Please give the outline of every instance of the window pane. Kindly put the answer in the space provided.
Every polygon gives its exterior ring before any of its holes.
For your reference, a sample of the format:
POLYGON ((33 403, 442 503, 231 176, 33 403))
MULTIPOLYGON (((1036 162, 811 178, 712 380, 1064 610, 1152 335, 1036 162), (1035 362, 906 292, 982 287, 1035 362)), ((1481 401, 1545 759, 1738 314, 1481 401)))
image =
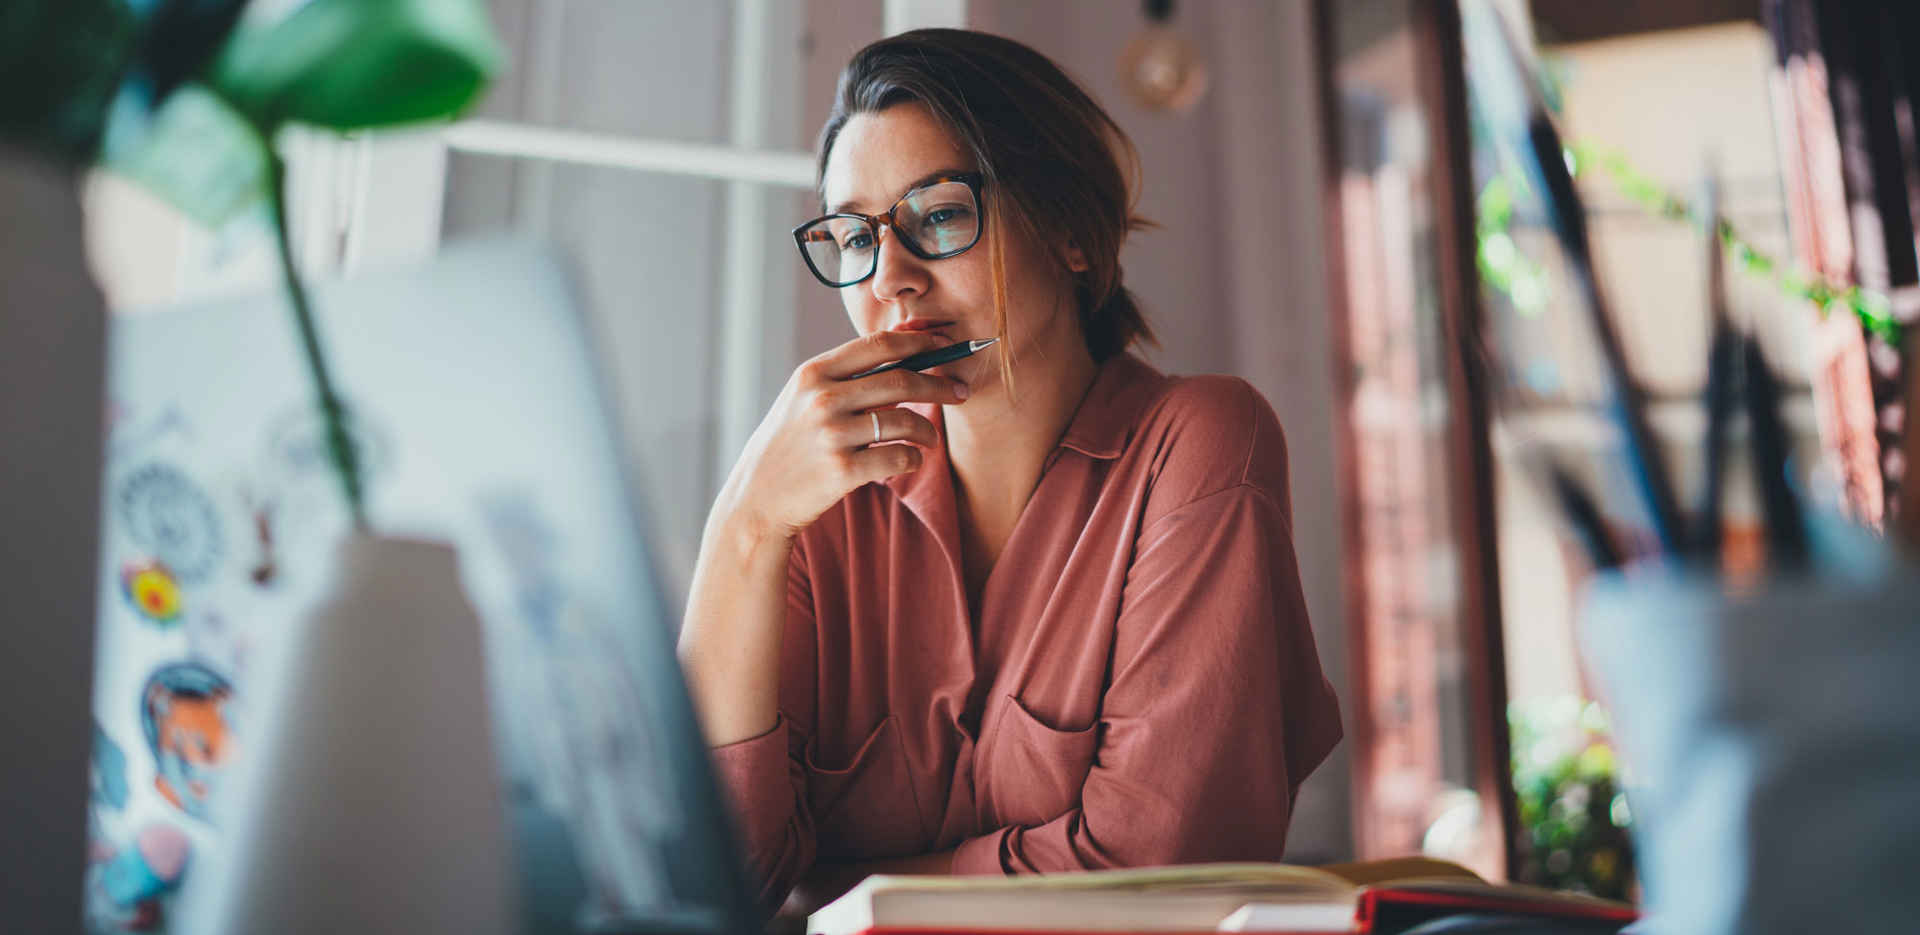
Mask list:
MULTIPOLYGON (((1535 193, 1483 125, 1473 141, 1486 330, 1497 363, 1492 374, 1501 599, 1521 847, 1519 875, 1525 881, 1620 896, 1631 886, 1625 828, 1594 820, 1574 831, 1552 814, 1555 802, 1583 797, 1607 806, 1619 784, 1611 770, 1566 780, 1560 769, 1610 744, 1574 646, 1574 609, 1592 562, 1522 458, 1551 457, 1593 493, 1622 547, 1631 553, 1652 534, 1617 431, 1605 411, 1610 383, 1584 297, 1535 193)), ((1586 211, 1598 277, 1634 380, 1648 392, 1650 429, 1664 443, 1666 466, 1684 510, 1701 497, 1705 381, 1710 330, 1707 243, 1696 224, 1666 215, 1665 195, 1697 206, 1710 158, 1718 181, 1719 210, 1743 241, 1770 257, 1787 258, 1787 226, 1767 81, 1774 54, 1767 33, 1755 22, 1733 22, 1655 31, 1612 16, 1602 37, 1539 45, 1547 103, 1567 149, 1586 211)), ((1786 388, 1784 415, 1804 457, 1816 454, 1806 374, 1815 318, 1727 256, 1724 268, 1729 318, 1756 333, 1786 388)), ((1723 539, 1731 565, 1753 554, 1759 531, 1738 431, 1730 449, 1723 539)), ((1584 20, 1571 5, 1509 3, 1524 42, 1572 32, 1562 26, 1584 20)), ((1484 102, 1503 89, 1469 87, 1484 102)))

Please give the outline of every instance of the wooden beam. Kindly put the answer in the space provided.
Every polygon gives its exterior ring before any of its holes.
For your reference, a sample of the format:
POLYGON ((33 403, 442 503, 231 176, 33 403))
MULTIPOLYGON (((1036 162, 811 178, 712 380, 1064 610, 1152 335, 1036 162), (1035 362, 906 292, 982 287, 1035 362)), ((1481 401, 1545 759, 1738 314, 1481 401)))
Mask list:
POLYGON ((1469 122, 1460 9, 1456 0, 1416 0, 1411 4, 1416 69, 1433 157, 1429 177, 1435 232, 1435 267, 1442 320, 1444 362, 1450 417, 1447 445, 1448 478, 1461 587, 1459 618, 1467 675, 1471 776, 1482 803, 1494 807, 1508 879, 1518 870, 1517 803, 1512 789, 1503 631, 1498 572, 1495 472, 1490 435, 1492 392, 1483 343, 1481 293, 1475 253, 1477 241, 1469 122))
POLYGON ((1530 7, 1539 35, 1545 40, 1553 43, 1590 41, 1649 32, 1679 29, 1741 21, 1760 22, 1760 0, 1623 0, 1619 2, 1594 2, 1590 0, 1532 0, 1530 7))

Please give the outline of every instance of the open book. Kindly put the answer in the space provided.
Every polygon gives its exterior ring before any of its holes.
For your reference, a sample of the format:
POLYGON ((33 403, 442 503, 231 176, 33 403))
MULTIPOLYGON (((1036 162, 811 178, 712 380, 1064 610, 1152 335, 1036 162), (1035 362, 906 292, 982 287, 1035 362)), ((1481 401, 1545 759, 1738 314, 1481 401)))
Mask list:
POLYGON ((998 932, 1191 932, 1221 930, 1281 933, 1395 933, 1435 918, 1466 912, 1579 921, 1579 931, 1613 932, 1638 917, 1628 905, 1519 885, 1489 884, 1457 864, 1417 858, 1316 868, 1279 864, 1214 864, 1012 877, 873 876, 808 919, 808 935, 863 935, 998 932))

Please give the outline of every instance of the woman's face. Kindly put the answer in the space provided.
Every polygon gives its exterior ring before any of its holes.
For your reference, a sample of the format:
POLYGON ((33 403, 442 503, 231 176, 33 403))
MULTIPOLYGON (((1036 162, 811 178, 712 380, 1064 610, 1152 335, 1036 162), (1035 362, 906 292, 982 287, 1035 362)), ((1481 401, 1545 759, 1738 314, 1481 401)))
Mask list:
MULTIPOLYGON (((861 335, 880 330, 937 330, 955 342, 996 336, 991 255, 993 238, 1002 238, 1007 278, 1007 344, 1011 344, 1018 370, 1083 345, 1068 278, 1048 250, 1031 238, 1014 233, 991 207, 996 194, 989 189, 982 194, 988 206, 985 231, 977 245, 959 256, 931 261, 916 257, 888 230, 881 236, 877 267, 871 279, 839 290, 850 320, 861 335)), ((978 169, 954 138, 921 103, 902 103, 881 111, 856 114, 845 123, 833 146, 822 181, 827 212, 882 213, 928 178, 978 169)), ((1000 383, 996 347, 930 371, 967 381, 973 400, 1000 383)))

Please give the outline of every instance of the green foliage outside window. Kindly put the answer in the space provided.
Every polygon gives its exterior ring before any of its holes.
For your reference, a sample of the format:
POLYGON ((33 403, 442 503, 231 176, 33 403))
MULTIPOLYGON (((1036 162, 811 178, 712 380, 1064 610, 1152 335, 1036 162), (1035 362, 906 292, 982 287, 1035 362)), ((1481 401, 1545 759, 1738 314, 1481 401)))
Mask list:
POLYGON ((1519 878, 1523 882, 1617 899, 1629 898, 1634 888, 1634 851, 1631 837, 1632 815, 1622 783, 1620 767, 1608 736, 1608 717, 1597 703, 1567 696, 1512 704, 1509 708, 1513 782, 1525 844, 1519 878))
MULTIPOLYGON (((1489 179, 1477 198, 1477 258, 1482 280, 1508 298, 1518 313, 1529 318, 1544 312, 1551 288, 1544 267, 1519 249, 1511 234, 1519 198, 1531 196, 1525 180, 1517 171, 1509 170, 1489 179)), ((1718 223, 1717 231, 1733 267, 1751 276, 1771 281, 1784 297, 1809 303, 1823 315, 1849 312, 1858 318, 1865 330, 1898 348, 1902 331, 1885 294, 1855 286, 1838 285, 1782 262, 1755 247, 1723 218, 1718 223)), ((1707 223, 1697 207, 1634 168, 1621 153, 1591 143, 1575 143, 1563 152, 1576 179, 1601 169, 1621 194, 1652 216, 1701 228, 1707 223)))

